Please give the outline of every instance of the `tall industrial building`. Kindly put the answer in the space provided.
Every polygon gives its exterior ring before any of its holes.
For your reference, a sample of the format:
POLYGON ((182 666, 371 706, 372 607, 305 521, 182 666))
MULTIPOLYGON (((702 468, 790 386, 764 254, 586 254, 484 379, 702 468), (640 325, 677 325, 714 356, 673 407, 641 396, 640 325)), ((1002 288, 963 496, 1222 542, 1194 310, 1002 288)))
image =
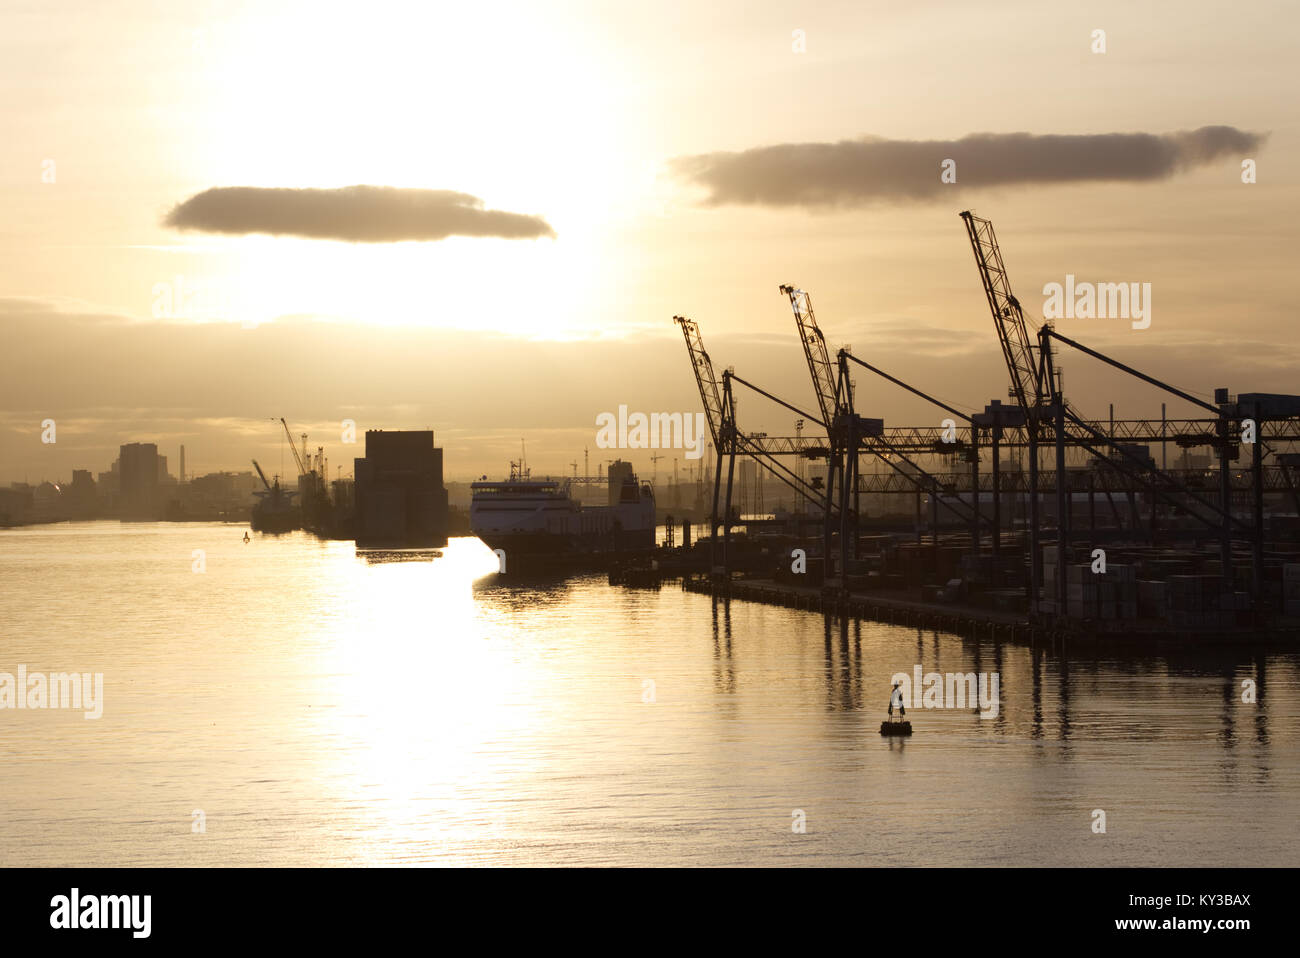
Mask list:
POLYGON ((632 464, 624 460, 614 460, 609 465, 607 471, 608 483, 607 494, 609 506, 615 506, 619 504, 624 484, 634 476, 632 464))
POLYGON ((162 503, 159 491, 159 480, 165 472, 165 465, 158 455, 156 443, 130 443, 121 446, 119 460, 120 489, 119 493, 120 517, 129 520, 156 520, 162 517, 162 503))
POLYGON ((85 519, 94 517, 98 512, 97 491, 92 473, 88 470, 73 470, 71 484, 63 490, 69 517, 76 519, 85 519))
POLYGON ((443 482, 443 451, 435 446, 432 430, 396 431, 368 430, 365 436, 365 457, 354 459, 355 493, 355 538, 358 546, 441 546, 447 543, 448 517, 448 494, 443 482))

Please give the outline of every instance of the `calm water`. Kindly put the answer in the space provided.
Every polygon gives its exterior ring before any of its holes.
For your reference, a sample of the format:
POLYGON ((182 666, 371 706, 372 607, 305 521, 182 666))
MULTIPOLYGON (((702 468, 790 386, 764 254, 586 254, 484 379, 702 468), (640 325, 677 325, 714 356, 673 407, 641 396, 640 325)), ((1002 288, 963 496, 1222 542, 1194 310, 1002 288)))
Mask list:
POLYGON ((816 614, 734 602, 727 606, 667 585, 660 593, 610 588, 598 577, 521 587, 494 583, 495 557, 476 539, 454 540, 439 559, 369 562, 348 543, 321 543, 302 534, 244 544, 239 526, 103 522, 0 531, 0 670, 103 672, 104 716, 87 721, 79 711, 0 710, 0 865, 391 864, 1300 865, 1300 655, 1217 654, 1125 662, 1110 657, 1062 659, 1027 647, 884 625, 829 622, 816 614), (927 672, 999 672, 1002 704, 996 719, 965 709, 910 711, 917 733, 906 742, 878 736, 892 674, 921 664, 927 672), (1241 702, 1242 679, 1258 683, 1258 703, 1241 702), (1091 831, 1096 808, 1107 812, 1106 835, 1091 831), (194 549, 205 550, 206 572, 192 572, 194 549), (206 833, 193 833, 194 810, 205 812, 206 833), (796 809, 806 815, 806 833, 792 831, 796 809))

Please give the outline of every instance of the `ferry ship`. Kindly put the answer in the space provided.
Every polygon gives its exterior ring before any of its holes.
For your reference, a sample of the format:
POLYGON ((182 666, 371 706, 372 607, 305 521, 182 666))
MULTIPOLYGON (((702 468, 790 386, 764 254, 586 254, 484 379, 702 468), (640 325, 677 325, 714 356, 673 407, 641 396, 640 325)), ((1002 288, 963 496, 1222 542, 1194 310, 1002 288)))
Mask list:
POLYGON ((508 563, 512 557, 525 559, 535 566, 538 560, 553 559, 558 565, 565 560, 602 557, 651 551, 655 545, 656 518, 654 493, 650 484, 639 482, 629 463, 617 461, 610 465, 607 480, 607 504, 596 506, 580 503, 574 496, 574 485, 584 481, 574 477, 533 479, 522 462, 512 462, 510 477, 502 481, 481 480, 471 483, 470 531, 493 549, 505 550, 508 563))

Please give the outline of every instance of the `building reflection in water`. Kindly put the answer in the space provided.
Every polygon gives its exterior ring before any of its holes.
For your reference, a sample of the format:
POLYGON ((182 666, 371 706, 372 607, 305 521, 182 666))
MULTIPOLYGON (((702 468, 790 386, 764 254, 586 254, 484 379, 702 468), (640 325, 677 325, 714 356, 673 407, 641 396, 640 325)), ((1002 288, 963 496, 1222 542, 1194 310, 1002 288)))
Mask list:
POLYGON ((736 681, 732 650, 732 627, 730 598, 713 596, 711 602, 712 631, 715 687, 721 694, 732 695, 736 692, 736 681), (719 610, 720 605, 722 610, 720 627, 719 610))

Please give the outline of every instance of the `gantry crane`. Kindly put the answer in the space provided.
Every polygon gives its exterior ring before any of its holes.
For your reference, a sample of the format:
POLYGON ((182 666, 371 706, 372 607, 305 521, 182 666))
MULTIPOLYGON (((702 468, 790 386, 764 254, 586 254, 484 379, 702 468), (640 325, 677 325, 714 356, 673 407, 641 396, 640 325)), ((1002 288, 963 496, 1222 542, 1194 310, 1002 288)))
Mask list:
POLYGON ((306 433, 302 434, 304 445, 301 454, 292 435, 285 419, 281 416, 280 421, 282 425, 300 475, 307 475, 310 471, 309 466, 305 460, 306 440, 306 433))
MULTIPOLYGON (((790 455, 819 459, 826 454, 820 444, 802 437, 769 437, 762 434, 746 435, 735 429, 735 401, 733 396, 728 410, 725 389, 714 372, 711 359, 704 349, 697 322, 676 315, 673 320, 681 326, 702 400, 712 439, 710 450, 716 450, 719 464, 727 453, 738 451, 754 458, 794 491, 809 499, 820 499, 820 492, 794 471, 785 467, 776 457, 790 455), (729 433, 731 442, 724 441, 729 433)), ((815 422, 820 421, 734 374, 734 370, 728 370, 726 378, 733 379, 770 399, 815 422)))
POLYGON ((683 316, 673 316, 674 320, 682 329, 693 366, 704 409, 715 447, 720 447, 719 439, 722 420, 722 401, 720 388, 709 357, 704 348, 698 325, 695 321, 683 316))
POLYGON ((824 423, 828 430, 828 437, 835 443, 833 434, 837 418, 845 409, 837 379, 835 365, 831 362, 824 337, 816 322, 809 295, 804 291, 789 285, 782 285, 779 290, 789 297, 824 423))
MULTIPOLYGON (((828 447, 827 470, 824 488, 824 542, 823 547, 825 582, 831 582, 832 528, 831 518, 838 475, 843 488, 847 488, 845 473, 847 454, 842 436, 843 411, 836 375, 836 368, 831 362, 823 334, 817 325, 810 298, 806 292, 791 285, 786 284, 779 287, 780 292, 789 298, 812 381, 823 423, 827 431, 828 447)), ((847 517, 843 508, 841 514, 842 521, 847 517)))
POLYGON ((704 348, 698 324, 685 316, 673 316, 674 320, 682 329, 709 428, 718 457, 710 519, 710 536, 711 568, 717 569, 717 552, 716 547, 721 470, 725 447, 735 444, 731 434, 735 431, 726 424, 722 394, 709 355, 704 348))
MULTIPOLYGON (((735 402, 730 386, 733 379, 753 388, 758 389, 728 370, 720 387, 710 357, 704 348, 698 324, 685 316, 673 316, 674 321, 681 326, 713 442, 709 444, 717 455, 710 525, 711 550, 717 539, 723 458, 728 457, 727 497, 722 516, 724 539, 729 538, 729 517, 735 454, 739 452, 752 457, 798 494, 810 499, 820 498, 819 493, 795 473, 777 461, 776 456, 805 454, 802 436, 798 442, 742 434, 735 426, 735 402)), ((789 405, 759 389, 762 394, 784 405, 789 405)), ((723 563, 725 567, 726 545, 724 541, 723 563)), ((714 569, 718 568, 715 555, 714 569)))
MULTIPOLYGON (((1066 469, 1066 447, 1081 448, 1097 456, 1097 460, 1128 478, 1131 500, 1133 484, 1140 485, 1152 498, 1152 522, 1155 516, 1155 499, 1160 499, 1209 525, 1221 525, 1221 564, 1226 571, 1231 561, 1230 539, 1234 523, 1230 503, 1228 455, 1234 444, 1225 405, 1212 405, 1059 334, 1048 322, 1037 331, 1037 345, 1032 342, 1019 301, 1013 295, 991 222, 966 211, 959 214, 965 223, 1011 380, 1011 393, 1022 410, 1029 457, 1030 609, 1034 612, 1040 584, 1038 494, 1038 447, 1050 431, 1056 450, 1057 543, 1059 564, 1067 563, 1071 536, 1072 501, 1066 469), (1052 340, 1068 345, 1220 417, 1210 443, 1220 449, 1222 498, 1218 505, 1195 492, 1173 475, 1115 442, 1114 435, 1082 420, 1066 403, 1052 352, 1052 340)), ((1065 610, 1067 594, 1064 577, 1059 577, 1057 599, 1061 611, 1065 610)), ((1262 566, 1262 533, 1256 534, 1256 570, 1262 566)), ((1165 440, 1164 422, 1159 439, 1165 440)))
POLYGON ((1036 436, 1038 416, 1044 404, 1044 368, 1038 348, 1029 334, 1021 305, 1011 290, 1008 277, 991 221, 975 216, 970 210, 960 213, 966 228, 998 335, 1011 381, 1011 395, 1025 412, 1028 430, 1036 436))
MULTIPOLYGON (((960 213, 970 241, 1010 377, 1010 395, 1023 412, 1028 451, 1031 490, 1038 488, 1038 442, 1042 417, 1049 405, 1044 396, 1044 371, 1046 365, 1029 334, 1022 308, 1012 291, 991 221, 976 216, 968 210, 960 213)), ((1036 492, 1029 497, 1030 553, 1029 601, 1031 613, 1036 612, 1041 574, 1040 570, 1038 497, 1036 492)), ((1064 547, 1066 543, 1061 541, 1058 562, 1065 563, 1064 547)), ((1057 469, 1064 471, 1063 451, 1057 469)), ((1054 384, 1046 383, 1056 399, 1054 384)), ((1058 402, 1058 417, 1064 413, 1058 402)), ((1063 429, 1063 422, 1057 422, 1057 429, 1063 429)))
POLYGON ((830 561, 833 525, 829 520, 832 513, 837 475, 839 483, 840 563, 842 571, 857 554, 856 520, 859 514, 860 471, 859 454, 866 450, 922 492, 931 495, 933 523, 937 548, 939 504, 972 526, 972 542, 978 542, 978 513, 975 495, 969 512, 940 497, 941 483, 906 456, 906 448, 891 441, 881 420, 863 418, 856 413, 852 381, 847 363, 852 361, 963 418, 967 417, 850 354, 847 348, 838 351, 836 364, 831 363, 825 339, 817 323, 808 292, 790 285, 782 285, 779 290, 789 298, 814 388, 825 423, 830 450, 826 482, 827 516, 825 535, 827 581, 834 587, 833 571, 830 561))

